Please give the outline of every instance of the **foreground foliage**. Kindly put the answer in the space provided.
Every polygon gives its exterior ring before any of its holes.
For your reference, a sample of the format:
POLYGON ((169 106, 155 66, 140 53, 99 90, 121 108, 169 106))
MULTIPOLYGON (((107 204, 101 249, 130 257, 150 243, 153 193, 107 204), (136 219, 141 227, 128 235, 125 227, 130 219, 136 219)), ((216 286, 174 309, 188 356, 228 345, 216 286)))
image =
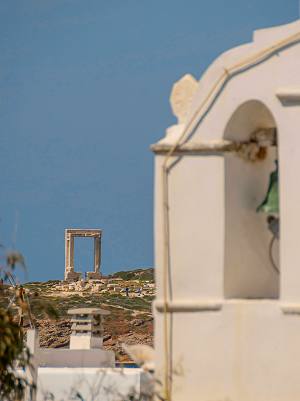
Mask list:
POLYGON ((23 348, 23 338, 21 330, 18 324, 14 322, 12 316, 9 311, 1 308, 0 311, 0 339, 1 337, 0 346, 0 400, 20 400, 23 396, 25 390, 28 385, 28 383, 26 379, 17 375, 16 372, 16 368, 24 370, 30 363, 30 356, 28 350, 23 348))

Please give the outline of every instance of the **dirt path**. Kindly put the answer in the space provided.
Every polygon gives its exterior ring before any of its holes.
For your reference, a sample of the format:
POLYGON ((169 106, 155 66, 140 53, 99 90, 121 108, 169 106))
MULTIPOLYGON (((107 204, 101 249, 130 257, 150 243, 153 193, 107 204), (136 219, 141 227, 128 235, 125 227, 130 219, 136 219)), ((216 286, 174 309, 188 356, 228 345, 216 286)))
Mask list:
POLYGON ((131 312, 134 317, 139 315, 141 314, 145 315, 152 316, 152 314, 146 311, 137 310, 124 307, 125 306, 117 305, 113 304, 105 303, 105 305, 110 307, 125 310, 131 312))

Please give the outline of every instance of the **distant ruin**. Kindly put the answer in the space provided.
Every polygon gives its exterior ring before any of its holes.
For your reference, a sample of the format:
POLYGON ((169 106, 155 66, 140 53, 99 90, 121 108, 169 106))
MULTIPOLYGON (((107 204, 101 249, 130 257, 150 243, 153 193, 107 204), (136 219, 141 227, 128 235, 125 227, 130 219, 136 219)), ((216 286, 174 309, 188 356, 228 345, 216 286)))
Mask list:
POLYGON ((65 272, 64 279, 67 281, 76 281, 81 279, 81 273, 75 271, 74 264, 74 241, 75 237, 89 237, 94 238, 94 271, 86 273, 88 279, 100 279, 101 277, 100 271, 101 257, 101 241, 102 231, 98 229, 65 229, 65 272))

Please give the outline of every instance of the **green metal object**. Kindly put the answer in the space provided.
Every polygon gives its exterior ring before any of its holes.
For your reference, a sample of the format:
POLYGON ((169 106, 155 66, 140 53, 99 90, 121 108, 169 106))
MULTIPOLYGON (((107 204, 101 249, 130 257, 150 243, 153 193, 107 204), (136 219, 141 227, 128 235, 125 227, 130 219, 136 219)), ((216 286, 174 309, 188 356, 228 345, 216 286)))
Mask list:
POLYGON ((278 163, 276 160, 276 170, 271 173, 270 175, 269 184, 268 188, 267 193, 262 203, 258 206, 257 211, 258 212, 264 212, 268 214, 279 213, 279 193, 278 172, 278 163))

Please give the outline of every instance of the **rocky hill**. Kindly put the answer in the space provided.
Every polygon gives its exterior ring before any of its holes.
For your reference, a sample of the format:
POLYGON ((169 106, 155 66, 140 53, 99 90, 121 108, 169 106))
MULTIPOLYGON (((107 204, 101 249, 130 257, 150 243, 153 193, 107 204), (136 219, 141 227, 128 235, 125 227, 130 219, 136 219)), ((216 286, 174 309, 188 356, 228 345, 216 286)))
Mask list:
POLYGON ((134 280, 138 279, 142 281, 144 281, 148 280, 152 282, 154 282, 154 270, 153 268, 150 268, 146 269, 139 269, 128 271, 123 271, 117 272, 112 275, 112 277, 119 277, 125 280, 134 280))
MULTIPOLYGON (((100 307, 111 312, 104 322, 104 348, 114 350, 118 360, 127 360, 121 347, 121 343, 134 344, 139 343, 152 345, 153 337, 153 320, 151 306, 154 296, 146 290, 153 285, 153 269, 137 269, 137 270, 117 272, 106 279, 106 284, 98 284, 91 288, 87 285, 81 289, 65 290, 65 285, 59 281, 54 280, 46 282, 34 282, 23 284, 29 300, 35 326, 39 328, 41 346, 57 348, 68 346, 70 334, 70 319, 67 313, 68 309, 80 307, 100 307), (132 294, 127 295, 122 291, 122 287, 132 288, 132 294), (138 295, 134 289, 138 287, 142 289, 145 285, 145 292, 138 295), (53 312, 55 318, 46 317, 45 311, 53 312), (118 277, 118 291, 111 283, 118 277), (120 287, 120 277, 122 281, 120 287)), ((1 304, 7 304, 9 297, 9 292, 13 290, 6 289, 1 296, 1 304)), ((27 318, 25 326, 30 324, 27 318)))

